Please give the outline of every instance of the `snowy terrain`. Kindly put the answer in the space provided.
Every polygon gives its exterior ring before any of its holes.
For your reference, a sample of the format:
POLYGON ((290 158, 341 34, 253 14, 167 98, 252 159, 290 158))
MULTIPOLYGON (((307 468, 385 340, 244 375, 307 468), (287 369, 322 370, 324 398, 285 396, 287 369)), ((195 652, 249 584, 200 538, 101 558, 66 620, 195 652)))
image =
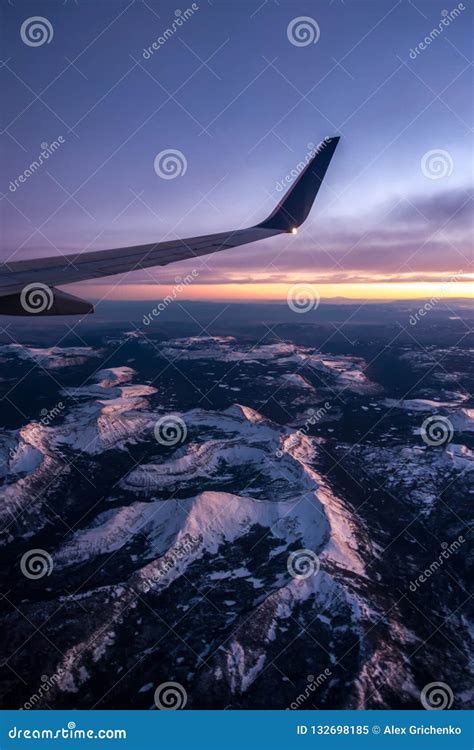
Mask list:
MULTIPOLYGON (((418 708, 420 690, 431 678, 444 679, 456 689, 456 709, 469 705, 468 616, 447 617, 461 605, 467 576, 464 550, 454 553, 440 574, 447 592, 432 611, 435 580, 414 589, 409 586, 449 542, 465 532, 473 466, 473 407, 459 352, 451 380, 438 370, 406 396, 374 373, 362 354, 321 351, 289 341, 255 344, 230 336, 184 337, 150 343, 125 333, 128 354, 108 367, 107 348, 118 344, 112 337, 97 347, 47 348, 4 345, 0 355, 65 373, 50 401, 61 404, 52 417, 24 420, 20 426, 3 430, 0 439, 0 548, 6 581, 18 581, 1 624, 8 634, 2 651, 14 668, 4 675, 4 704, 14 708, 22 706, 32 692, 15 675, 59 675, 36 707, 150 708, 157 684, 174 680, 186 687, 189 708, 287 708, 305 690, 310 676, 327 675, 300 708, 418 708), (37 581, 18 574, 20 558, 31 548, 48 551, 53 572, 37 581), (453 434, 441 445, 430 445, 422 440, 422 420, 437 415, 450 420, 453 434), (451 644, 445 654, 431 634, 440 619, 451 644), (175 433, 157 430, 165 419, 175 420, 175 433), (432 396, 440 381, 450 383, 442 398, 432 396), (29 660, 32 648, 38 654, 37 665, 29 660)), ((402 368, 425 369, 426 355, 402 349, 397 360, 402 368)))

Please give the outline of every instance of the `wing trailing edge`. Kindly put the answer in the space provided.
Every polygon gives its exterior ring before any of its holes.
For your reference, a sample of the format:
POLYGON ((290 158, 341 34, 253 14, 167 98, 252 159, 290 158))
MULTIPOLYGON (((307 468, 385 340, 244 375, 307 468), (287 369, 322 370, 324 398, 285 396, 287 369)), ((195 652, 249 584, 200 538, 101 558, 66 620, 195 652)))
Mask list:
POLYGON ((94 307, 91 303, 57 289, 56 287, 168 264, 207 255, 254 242, 284 233, 293 233, 307 218, 339 141, 339 136, 324 139, 282 199, 267 219, 249 228, 191 238, 134 246, 13 262, 0 266, 0 314, 17 315, 82 315, 94 312, 94 307), (27 301, 34 300, 34 305, 27 301))

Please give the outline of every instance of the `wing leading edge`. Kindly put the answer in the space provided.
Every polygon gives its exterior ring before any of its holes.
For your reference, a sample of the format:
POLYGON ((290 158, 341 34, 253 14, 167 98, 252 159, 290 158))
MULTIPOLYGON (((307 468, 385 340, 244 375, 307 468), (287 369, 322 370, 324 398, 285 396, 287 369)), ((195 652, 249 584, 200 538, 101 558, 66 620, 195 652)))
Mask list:
POLYGON ((270 216, 258 225, 249 228, 185 239, 70 255, 19 261, 0 266, 0 314, 25 315, 39 315, 83 314, 95 311, 92 304, 56 289, 59 286, 156 266, 163 266, 174 262, 210 254, 281 234, 295 231, 306 219, 319 189, 340 137, 325 139, 270 216))

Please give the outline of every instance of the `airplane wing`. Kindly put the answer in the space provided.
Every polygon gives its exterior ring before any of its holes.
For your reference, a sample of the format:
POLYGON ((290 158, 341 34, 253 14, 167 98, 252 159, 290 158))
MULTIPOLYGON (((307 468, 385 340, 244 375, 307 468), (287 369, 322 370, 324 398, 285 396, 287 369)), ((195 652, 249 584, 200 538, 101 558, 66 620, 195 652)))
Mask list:
POLYGON ((294 233, 307 217, 324 177, 340 137, 325 138, 318 147, 314 155, 269 217, 253 227, 191 238, 106 250, 12 262, 0 266, 0 314, 25 315, 45 315, 82 314, 95 312, 92 304, 64 292, 55 287, 167 264, 217 252, 285 233, 294 233))

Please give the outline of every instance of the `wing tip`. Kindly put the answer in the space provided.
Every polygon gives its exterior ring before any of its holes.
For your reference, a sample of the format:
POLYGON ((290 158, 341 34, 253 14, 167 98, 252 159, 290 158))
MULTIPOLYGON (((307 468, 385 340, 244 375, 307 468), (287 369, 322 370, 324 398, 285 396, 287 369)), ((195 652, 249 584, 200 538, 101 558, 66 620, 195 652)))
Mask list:
POLYGON ((331 136, 326 138, 318 144, 313 155, 307 161, 301 172, 270 216, 258 225, 258 228, 271 229, 276 231, 292 233, 306 220, 323 180, 341 136, 331 136))

